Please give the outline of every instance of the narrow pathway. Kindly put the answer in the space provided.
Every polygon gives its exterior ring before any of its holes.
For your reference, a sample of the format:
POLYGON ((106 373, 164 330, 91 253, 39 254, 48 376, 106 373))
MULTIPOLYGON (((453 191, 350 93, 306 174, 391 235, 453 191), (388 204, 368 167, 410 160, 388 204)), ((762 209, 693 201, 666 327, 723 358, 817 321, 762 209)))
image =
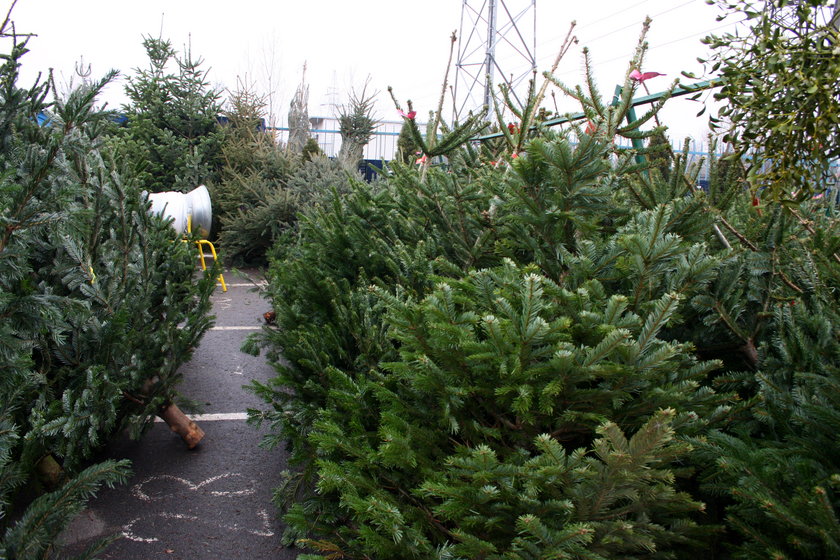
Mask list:
POLYGON ((191 416, 205 432, 205 437, 195 450, 187 450, 180 438, 158 421, 140 442, 123 438, 113 443, 106 451, 107 458, 132 460, 134 474, 128 484, 112 490, 103 489, 63 536, 68 551, 77 552, 89 545, 93 538, 114 534, 123 535, 100 556, 104 560, 143 560, 157 558, 184 560, 240 559, 245 560, 280 560, 296 558, 296 552, 279 544, 282 527, 271 499, 272 489, 278 485, 280 472, 285 468, 286 456, 283 449, 265 450, 257 446, 264 432, 246 424, 246 409, 262 406, 261 400, 241 388, 253 379, 265 381, 274 375, 264 356, 253 357, 240 352, 240 345, 249 334, 259 329, 269 305, 254 290, 255 270, 237 274, 226 273, 227 293, 217 289, 212 298, 216 323, 214 328, 206 333, 191 361, 183 366, 182 394, 202 404, 201 414, 191 416))

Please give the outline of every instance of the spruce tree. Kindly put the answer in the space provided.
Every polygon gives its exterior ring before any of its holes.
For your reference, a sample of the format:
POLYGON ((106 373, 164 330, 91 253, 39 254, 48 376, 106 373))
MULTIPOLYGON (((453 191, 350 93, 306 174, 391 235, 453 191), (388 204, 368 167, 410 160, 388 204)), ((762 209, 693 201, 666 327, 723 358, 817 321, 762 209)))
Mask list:
POLYGON ((265 117, 265 100, 245 84, 240 83, 239 89, 231 93, 228 110, 224 113, 229 123, 224 127, 221 153, 224 164, 221 168, 220 182, 213 186, 211 190, 220 231, 219 238, 224 257, 231 262, 257 264, 265 262, 265 252, 282 233, 294 225, 299 199, 285 186, 299 163, 276 143, 274 135, 260 126, 265 117))
POLYGON ((288 117, 289 137, 287 148, 291 154, 302 154, 307 143, 310 138, 310 124, 308 114, 308 109, 309 87, 305 82, 305 78, 306 66, 304 66, 300 83, 291 102, 288 117))

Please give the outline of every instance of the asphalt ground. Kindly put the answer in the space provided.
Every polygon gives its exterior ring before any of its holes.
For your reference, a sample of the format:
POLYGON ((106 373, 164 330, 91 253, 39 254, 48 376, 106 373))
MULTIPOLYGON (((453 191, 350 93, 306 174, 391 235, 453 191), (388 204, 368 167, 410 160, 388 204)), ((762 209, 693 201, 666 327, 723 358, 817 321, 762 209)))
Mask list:
POLYGON ((282 560, 296 558, 297 552, 280 544, 283 527, 271 498, 287 462, 284 449, 265 450, 258 446, 264 432, 245 423, 246 409, 262 407, 260 399, 242 388, 252 380, 267 381, 274 373, 263 356, 255 357, 240 352, 241 343, 264 323, 262 315, 271 307, 253 287, 260 279, 256 271, 226 272, 227 293, 218 288, 212 296, 216 325, 205 334, 191 361, 181 367, 184 379, 179 392, 201 405, 197 414, 189 414, 207 434, 193 451, 163 423, 157 422, 139 442, 121 436, 104 451, 103 458, 131 459, 133 475, 126 485, 100 491, 62 536, 65 553, 79 552, 100 536, 121 535, 100 557, 104 560, 142 560, 160 558, 183 560, 239 559, 244 560, 282 560))

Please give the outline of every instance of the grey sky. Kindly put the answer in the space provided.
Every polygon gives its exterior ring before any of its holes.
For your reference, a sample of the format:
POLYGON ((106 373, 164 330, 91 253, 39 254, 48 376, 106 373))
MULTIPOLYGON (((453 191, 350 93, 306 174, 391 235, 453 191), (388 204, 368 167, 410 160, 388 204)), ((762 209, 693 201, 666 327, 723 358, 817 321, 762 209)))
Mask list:
MULTIPOLYGON (((369 75, 372 87, 381 92, 376 109, 378 117, 391 120, 397 116, 385 89, 391 84, 401 102, 411 98, 421 114, 436 107, 448 53, 448 35, 460 28, 462 0, 427 0, 421 3, 398 0, 370 0, 358 1, 318 0, 290 1, 150 0, 135 2, 112 0, 19 0, 13 14, 19 33, 37 33, 30 43, 31 52, 24 60, 24 76, 31 79, 37 71, 53 67, 59 82, 69 80, 80 57, 90 66, 95 77, 114 67, 125 75, 147 64, 141 43, 143 35, 163 36, 180 49, 189 43, 194 54, 203 58, 213 83, 220 87, 236 88, 237 78, 249 80, 261 93, 274 89, 273 110, 282 125, 305 61, 310 89, 310 115, 330 115, 332 102, 344 102, 350 87, 360 87, 369 75)), ((537 59, 540 72, 549 68, 572 20, 576 20, 580 47, 589 45, 595 65, 596 77, 605 95, 623 78, 646 14, 654 19, 648 39, 651 48, 644 68, 668 74, 647 83, 652 92, 665 89, 681 70, 701 70, 695 59, 705 53, 699 39, 711 30, 722 31, 722 24, 714 20, 718 9, 706 5, 704 0, 537 0, 537 59)), ((705 135, 706 117, 694 118, 701 105, 676 100, 663 116, 675 137, 705 135)), ((576 48, 564 58, 557 73, 567 83, 578 83, 582 75, 580 48, 576 48)), ((104 98, 114 107, 125 101, 121 80, 109 88, 104 98)), ((565 112, 576 108, 558 94, 558 107, 565 112)), ((512 11, 528 4, 528 0, 506 0, 512 11)))

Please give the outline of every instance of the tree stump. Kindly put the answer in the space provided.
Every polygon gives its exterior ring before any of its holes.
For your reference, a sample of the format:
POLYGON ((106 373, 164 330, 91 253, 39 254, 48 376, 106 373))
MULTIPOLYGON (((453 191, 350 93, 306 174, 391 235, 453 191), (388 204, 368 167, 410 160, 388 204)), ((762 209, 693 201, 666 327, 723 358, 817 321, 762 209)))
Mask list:
POLYGON ((184 414, 176 404, 171 403, 160 410, 159 416, 164 420, 171 430, 181 436, 189 449, 193 449, 202 439, 205 435, 202 429, 193 421, 184 414))

